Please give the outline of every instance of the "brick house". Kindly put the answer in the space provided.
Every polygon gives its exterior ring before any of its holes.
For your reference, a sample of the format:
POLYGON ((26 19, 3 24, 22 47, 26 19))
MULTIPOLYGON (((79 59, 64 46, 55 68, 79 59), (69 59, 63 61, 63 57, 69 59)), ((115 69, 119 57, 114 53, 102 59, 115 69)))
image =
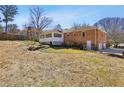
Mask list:
POLYGON ((76 45, 81 46, 85 45, 88 50, 93 49, 101 49, 106 48, 106 39, 107 33, 104 31, 97 28, 92 27, 92 28, 83 29, 75 30, 66 31, 64 34, 64 44, 69 45, 76 45))

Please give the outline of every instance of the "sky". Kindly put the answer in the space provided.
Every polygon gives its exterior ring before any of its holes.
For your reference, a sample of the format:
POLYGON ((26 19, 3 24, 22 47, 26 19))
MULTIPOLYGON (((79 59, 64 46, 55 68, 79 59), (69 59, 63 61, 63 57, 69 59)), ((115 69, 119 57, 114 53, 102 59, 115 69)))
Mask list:
MULTIPOLYGON (((54 28, 55 25, 59 24, 63 27, 61 28, 68 28, 72 26, 74 24, 72 23, 77 23, 81 24, 85 23, 91 25, 92 25, 99 20, 106 17, 122 17, 120 18, 124 17, 124 6, 118 6, 120 5, 112 6, 113 5, 108 6, 96 5, 97 6, 93 5, 88 5, 90 6, 85 5, 79 6, 81 5, 72 5, 74 6, 68 5, 57 5, 59 6, 53 5, 40 5, 41 9, 42 7, 46 16, 51 18, 53 20, 52 24, 50 24, 48 28, 54 28)), ((35 6, 27 5, 24 6, 20 5, 19 7, 18 5, 18 13, 15 17, 15 20, 11 23, 16 23, 20 29, 23 29, 23 25, 29 22, 30 15, 29 17, 30 12, 29 9, 35 6)), ((5 25, 3 22, 2 25, 5 25)), ((0 16, 2 16, 1 13, 0 16)))

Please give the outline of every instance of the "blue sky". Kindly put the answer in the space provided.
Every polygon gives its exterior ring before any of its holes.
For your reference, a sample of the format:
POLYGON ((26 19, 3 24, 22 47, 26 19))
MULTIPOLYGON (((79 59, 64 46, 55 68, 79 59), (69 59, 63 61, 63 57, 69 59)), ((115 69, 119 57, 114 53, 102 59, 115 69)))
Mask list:
MULTIPOLYGON (((86 23, 91 25, 93 24, 99 20, 106 17, 124 17, 124 6, 111 6, 113 5, 107 6, 102 6, 98 5, 100 6, 90 5, 89 6, 83 5, 81 6, 77 5, 69 6, 71 5, 65 6, 66 5, 60 6, 50 5, 48 6, 43 5, 39 6, 42 7, 46 15, 47 16, 53 19, 53 21, 51 25, 50 24, 49 28, 53 28, 55 25, 60 24, 61 24, 62 27, 65 28, 71 27, 73 23, 86 23)), ((30 16, 29 17, 30 12, 29 14, 29 8, 34 7, 32 6, 29 5, 25 6, 18 6, 19 12, 19 14, 15 16, 15 21, 12 23, 16 23, 18 26, 18 27, 22 29, 24 24, 29 22, 28 21, 30 16)))

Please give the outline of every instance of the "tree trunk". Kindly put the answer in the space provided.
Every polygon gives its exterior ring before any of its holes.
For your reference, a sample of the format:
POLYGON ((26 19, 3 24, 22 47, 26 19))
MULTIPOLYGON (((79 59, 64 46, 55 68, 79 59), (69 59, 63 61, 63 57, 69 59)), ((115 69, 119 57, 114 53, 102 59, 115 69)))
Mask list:
POLYGON ((6 25, 5 30, 6 33, 8 29, 8 22, 7 11, 7 6, 6 4, 6 9, 5 20, 6 25))
POLYGON ((7 33, 8 27, 8 22, 6 21, 5 33, 6 31, 7 33))

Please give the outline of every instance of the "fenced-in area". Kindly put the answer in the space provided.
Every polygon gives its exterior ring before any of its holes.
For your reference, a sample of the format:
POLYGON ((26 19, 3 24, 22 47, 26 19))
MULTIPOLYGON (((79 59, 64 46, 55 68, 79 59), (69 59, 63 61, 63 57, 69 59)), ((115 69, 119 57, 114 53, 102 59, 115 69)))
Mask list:
POLYGON ((14 33, 10 33, 6 32, 8 33, 4 32, 1 32, 0 35, 0 40, 27 40, 28 39, 27 36, 23 35, 21 35, 14 33))

